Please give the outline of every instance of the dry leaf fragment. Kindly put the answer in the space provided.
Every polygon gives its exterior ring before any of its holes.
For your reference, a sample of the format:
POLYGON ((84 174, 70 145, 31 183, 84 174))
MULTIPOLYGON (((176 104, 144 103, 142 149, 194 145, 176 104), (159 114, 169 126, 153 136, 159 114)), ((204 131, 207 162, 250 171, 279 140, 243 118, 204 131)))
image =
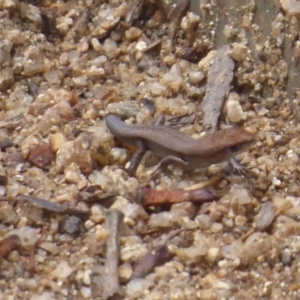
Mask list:
POLYGON ((5 258, 14 250, 18 250, 21 244, 21 243, 20 239, 18 235, 14 234, 7 237, 0 241, 0 256, 1 258, 5 258))
POLYGON ((49 144, 43 144, 39 145, 38 145, 30 149, 30 152, 28 157, 28 161, 34 165, 40 168, 42 168, 46 166, 48 164, 55 158, 55 154, 53 153, 49 144))
POLYGON ((214 200, 216 198, 210 190, 206 189, 184 190, 185 189, 171 190, 156 190, 147 188, 143 188, 141 195, 141 203, 144 207, 155 206, 166 204, 171 204, 189 201, 196 203, 200 203, 214 200))

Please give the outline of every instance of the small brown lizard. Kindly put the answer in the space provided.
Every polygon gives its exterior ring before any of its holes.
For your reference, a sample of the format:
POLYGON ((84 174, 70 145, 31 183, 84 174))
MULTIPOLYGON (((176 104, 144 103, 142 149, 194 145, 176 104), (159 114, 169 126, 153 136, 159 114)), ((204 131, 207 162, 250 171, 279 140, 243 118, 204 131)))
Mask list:
MULTIPOLYGON (((192 168, 204 168, 214 164, 230 160, 238 154, 245 151, 255 141, 255 135, 239 127, 233 127, 226 129, 220 130, 212 134, 209 134, 199 140, 191 137, 181 132, 165 126, 153 124, 154 125, 133 125, 127 124, 115 115, 107 115, 105 120, 108 128, 115 137, 130 144, 135 144, 138 149, 131 161, 128 171, 129 175, 134 175, 139 164, 145 152, 149 150, 162 158, 157 169, 164 165, 175 163, 183 165, 192 168)), ((239 166, 233 163, 234 167, 239 169, 239 166)))

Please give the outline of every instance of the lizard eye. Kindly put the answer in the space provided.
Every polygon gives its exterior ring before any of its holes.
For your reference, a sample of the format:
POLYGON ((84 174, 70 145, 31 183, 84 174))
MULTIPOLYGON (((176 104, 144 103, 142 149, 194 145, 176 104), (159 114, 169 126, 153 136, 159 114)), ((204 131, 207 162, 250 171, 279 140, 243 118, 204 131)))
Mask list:
POLYGON ((233 146, 229 147, 229 151, 232 152, 238 152, 239 149, 238 145, 233 146))

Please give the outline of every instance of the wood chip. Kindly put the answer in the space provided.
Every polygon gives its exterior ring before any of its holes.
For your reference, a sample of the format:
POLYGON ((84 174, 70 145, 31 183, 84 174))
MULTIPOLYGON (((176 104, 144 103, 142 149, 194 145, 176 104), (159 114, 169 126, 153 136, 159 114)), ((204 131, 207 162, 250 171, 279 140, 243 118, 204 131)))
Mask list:
POLYGON ((218 126, 219 117, 221 113, 224 101, 230 90, 230 85, 232 81, 234 73, 234 63, 233 59, 229 56, 228 52, 230 49, 229 45, 226 45, 219 49, 214 59, 214 61, 208 72, 208 80, 206 89, 206 93, 203 101, 201 107, 204 113, 203 124, 206 131, 211 133, 217 130, 218 126))

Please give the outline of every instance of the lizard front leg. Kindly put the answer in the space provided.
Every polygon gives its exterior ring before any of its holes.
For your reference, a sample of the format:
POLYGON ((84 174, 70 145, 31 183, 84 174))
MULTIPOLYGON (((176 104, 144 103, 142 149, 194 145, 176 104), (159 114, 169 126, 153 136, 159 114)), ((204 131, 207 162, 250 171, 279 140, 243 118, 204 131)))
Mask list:
POLYGON ((159 171, 163 168, 171 164, 175 164, 180 165, 186 167, 188 166, 188 163, 183 159, 177 156, 170 155, 161 159, 161 160, 155 168, 153 172, 151 173, 153 174, 157 173, 159 171))
POLYGON ((136 172, 137 169, 143 157, 147 150, 147 148, 144 142, 142 141, 137 141, 136 143, 137 149, 133 156, 132 156, 129 167, 127 169, 127 173, 131 176, 135 176, 136 172))

